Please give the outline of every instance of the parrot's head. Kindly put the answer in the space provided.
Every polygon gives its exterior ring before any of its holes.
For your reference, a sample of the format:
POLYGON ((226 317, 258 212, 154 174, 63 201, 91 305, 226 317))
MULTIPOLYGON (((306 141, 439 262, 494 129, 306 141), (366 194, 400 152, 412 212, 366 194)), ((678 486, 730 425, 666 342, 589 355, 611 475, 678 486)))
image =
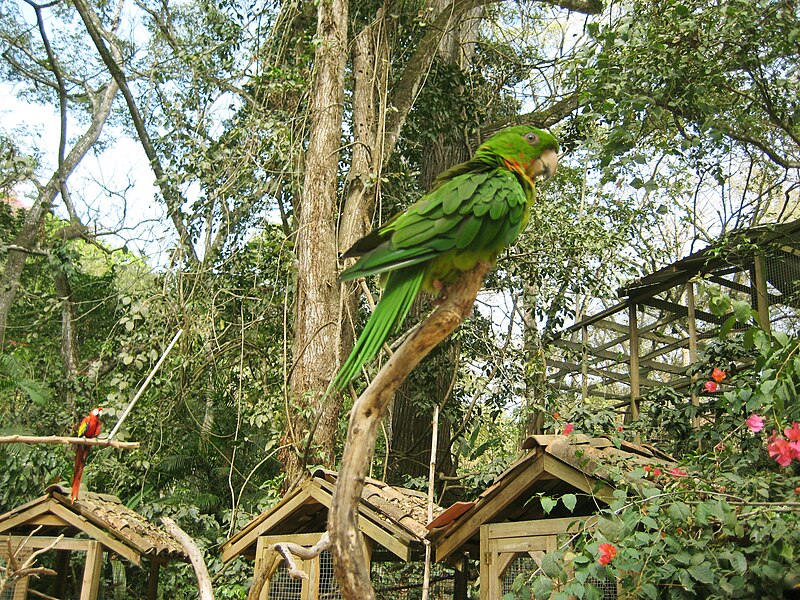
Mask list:
POLYGON ((525 175, 532 180, 540 176, 547 178, 553 175, 556 171, 559 148, 558 143, 554 136, 547 131, 529 126, 522 125, 507 128, 498 132, 481 145, 476 152, 476 156, 483 154, 493 155, 502 159, 507 167, 512 170, 525 175))
POLYGON ((101 407, 97 407, 93 409, 92 409, 90 414, 94 416, 100 418, 98 417, 102 414, 103 410, 101 407))

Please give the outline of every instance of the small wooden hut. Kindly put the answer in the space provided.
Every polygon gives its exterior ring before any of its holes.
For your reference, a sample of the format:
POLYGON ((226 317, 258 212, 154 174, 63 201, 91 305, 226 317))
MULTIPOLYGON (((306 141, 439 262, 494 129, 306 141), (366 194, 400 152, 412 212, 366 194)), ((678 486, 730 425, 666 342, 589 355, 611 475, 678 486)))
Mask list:
MULTIPOLYGON (((115 496, 82 491, 75 503, 70 502, 69 489, 55 485, 49 487, 44 495, 0 516, 0 557, 8 560, 7 552, 9 547, 16 551, 18 560, 23 560, 34 551, 49 547, 56 553, 55 566, 56 576, 51 596, 64 597, 69 561, 71 552, 84 552, 86 557, 80 588, 80 600, 95 600, 99 595, 104 556, 123 558, 138 566, 144 566, 143 558, 149 563, 148 591, 141 596, 153 600, 157 597, 158 575, 160 566, 170 560, 188 560, 185 551, 172 536, 126 506, 115 496)), ((8 598, 12 600, 22 600, 28 597, 30 579, 24 578, 17 581, 8 598)))
MULTIPOLYGON (((480 563, 480 600, 498 599, 508 592, 518 574, 533 573, 539 567, 545 553, 558 548, 559 538, 592 526, 599 507, 609 504, 616 488, 634 468, 647 466, 658 467, 665 473, 674 466, 671 458, 651 445, 623 442, 617 448, 608 437, 592 438, 581 435, 538 435, 527 439, 523 447, 526 451, 471 504, 460 503, 446 510, 431 523, 428 538, 436 549, 436 561, 451 560, 460 553, 480 563), (568 494, 575 495, 576 505, 570 510, 561 500, 547 513, 542 507, 542 497, 557 500, 568 494)), ((611 588, 603 598, 616 598, 616 588, 611 588)), ((454 600, 465 600, 467 596, 454 596, 454 600)))
MULTIPOLYGON (((223 545, 222 556, 225 563, 241 556, 254 561, 254 581, 265 568, 267 580, 260 600, 312 600, 341 598, 334 576, 330 551, 325 551, 317 558, 307 561, 298 560, 298 567, 309 575, 308 579, 290 579, 286 566, 271 546, 285 541, 309 548, 317 543, 326 529, 337 473, 320 469, 311 478, 289 493, 274 507, 258 516, 223 545)), ((421 588, 427 517, 427 495, 418 491, 393 486, 368 477, 358 507, 360 528, 364 541, 364 550, 369 558, 372 581, 378 597, 387 600, 412 597, 409 592, 421 588)), ((429 598, 450 600, 457 585, 466 578, 443 566, 434 565, 436 569, 429 598)), ((435 505, 433 515, 439 515, 443 510, 435 505)))

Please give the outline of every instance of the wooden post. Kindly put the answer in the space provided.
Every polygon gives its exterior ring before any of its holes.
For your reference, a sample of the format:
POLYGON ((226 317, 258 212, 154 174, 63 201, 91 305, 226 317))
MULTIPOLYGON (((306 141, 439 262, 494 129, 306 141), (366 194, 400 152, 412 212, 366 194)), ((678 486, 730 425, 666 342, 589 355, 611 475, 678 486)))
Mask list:
POLYGON ((98 541, 91 541, 87 550, 83 577, 80 596, 80 600, 96 600, 98 595, 103 562, 103 547, 98 541))
POLYGON ((768 333, 770 332, 769 301, 765 269, 764 259, 763 255, 756 255, 754 258, 754 268, 756 297, 757 311, 760 325, 762 329, 768 333))
POLYGON ((630 379, 631 401, 631 419, 634 421, 639 419, 640 376, 639 363, 639 335, 637 319, 636 303, 632 302, 629 306, 629 336, 630 352, 630 379))
POLYGON ((157 556, 153 556, 151 559, 148 579, 147 600, 157 600, 158 588, 159 572, 161 564, 161 558, 157 556))
MULTIPOLYGON (((697 362, 697 335, 695 311, 694 283, 690 281, 686 285, 687 307, 687 324, 689 340, 688 342, 689 348, 689 361, 691 365, 697 362)), ((699 399, 694 385, 697 380, 697 374, 692 374, 691 399, 692 406, 699 407, 699 399)), ((692 420, 693 427, 698 430, 700 426, 699 415, 695 415, 692 420)))
POLYGON ((581 380, 582 398, 584 405, 588 398, 588 330, 586 326, 582 326, 581 329, 582 354, 581 365, 581 380))
POLYGON ((464 556, 460 556, 454 563, 454 589, 453 600, 468 600, 468 564, 466 559, 464 556))

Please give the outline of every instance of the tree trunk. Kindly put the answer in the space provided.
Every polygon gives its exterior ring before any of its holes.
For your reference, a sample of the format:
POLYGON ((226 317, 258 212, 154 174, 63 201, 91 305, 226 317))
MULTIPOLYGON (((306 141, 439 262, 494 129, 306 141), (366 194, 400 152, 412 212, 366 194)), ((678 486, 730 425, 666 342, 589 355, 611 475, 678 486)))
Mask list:
POLYGON ((291 484, 306 474, 301 455, 311 424, 305 416, 322 410, 316 430, 310 434, 319 453, 313 458, 316 463, 332 466, 334 461, 335 437, 341 400, 338 394, 332 394, 321 407, 317 404, 334 375, 339 361, 335 359, 340 343, 340 289, 337 264, 337 191, 339 152, 341 144, 344 95, 344 75, 347 47, 348 6, 345 0, 322 0, 318 6, 317 36, 319 43, 315 55, 315 74, 312 92, 309 143, 305 156, 304 184, 299 204, 296 208, 297 234, 295 249, 298 275, 297 280, 294 354, 294 363, 290 378, 290 397, 294 413, 287 414, 288 428, 281 443, 290 445, 280 456, 284 466, 287 484, 291 484))

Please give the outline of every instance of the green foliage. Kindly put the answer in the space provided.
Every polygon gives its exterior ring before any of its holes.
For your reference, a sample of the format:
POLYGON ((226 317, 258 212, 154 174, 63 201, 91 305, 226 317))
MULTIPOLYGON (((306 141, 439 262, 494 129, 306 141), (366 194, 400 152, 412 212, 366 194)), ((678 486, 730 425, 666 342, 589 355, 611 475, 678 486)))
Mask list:
MULTIPOLYGON (((722 327, 718 338, 704 348, 691 371, 699 375, 696 392, 702 394, 699 408, 694 408, 685 396, 665 387, 650 396, 641 433, 649 441, 657 437, 670 442, 688 474, 650 471, 642 484, 617 492, 611 505, 601 511, 597 529, 591 534, 577 536, 567 541, 572 550, 563 560, 565 571, 555 577, 550 572, 526 583, 534 595, 538 585, 549 586, 554 578, 560 586, 555 598, 595 598, 589 578, 618 580, 627 593, 643 598, 762 598, 765 590, 778 590, 796 585, 800 576, 800 495, 800 460, 780 467, 768 452, 774 443, 768 433, 800 420, 800 411, 794 390, 800 379, 799 340, 779 331, 770 334, 753 324, 755 315, 748 304, 726 298, 718 287, 708 286, 712 308, 718 316, 734 311, 731 318, 750 327, 733 333, 730 327, 722 327), (720 389, 715 393, 702 392, 714 369, 725 370, 720 389), (600 542, 611 543, 618 552, 606 566, 598 564, 600 542), (744 422, 750 414, 763 415, 768 423, 760 433, 751 432, 744 422), (699 417, 702 425, 698 430, 691 427, 692 417, 699 417)), ((542 505, 547 513, 556 503, 542 499, 542 505)))

